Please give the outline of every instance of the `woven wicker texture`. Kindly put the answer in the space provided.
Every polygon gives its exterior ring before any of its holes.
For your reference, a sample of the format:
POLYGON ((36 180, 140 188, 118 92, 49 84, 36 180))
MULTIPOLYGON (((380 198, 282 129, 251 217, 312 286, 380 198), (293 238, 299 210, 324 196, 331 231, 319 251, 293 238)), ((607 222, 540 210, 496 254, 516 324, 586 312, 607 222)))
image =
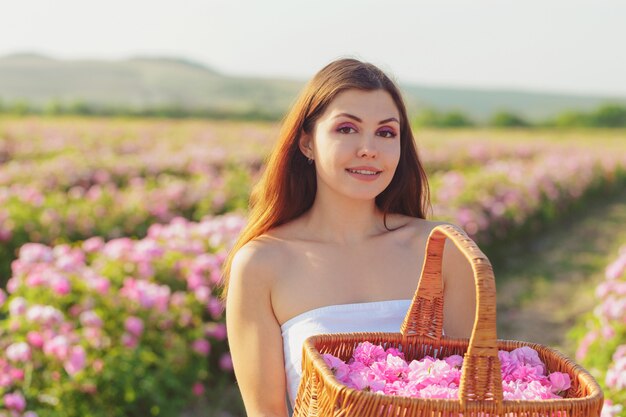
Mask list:
POLYGON ((496 296, 494 275, 490 262, 473 241, 460 229, 451 225, 441 225, 434 228, 428 238, 424 263, 418 286, 410 307, 398 333, 362 332, 315 335, 306 339, 303 346, 303 376, 297 392, 293 417, 317 416, 322 417, 414 417, 488 416, 525 417, 600 417, 603 400, 603 394, 598 384, 588 372, 554 349, 539 344, 517 341, 498 340, 496 329, 496 296), (388 395, 349 388, 337 380, 321 356, 327 352, 347 362, 358 344, 365 341, 401 350, 408 362, 427 356, 442 358, 456 354, 464 357, 458 400, 442 399, 422 399, 388 395), (536 350, 550 372, 568 373, 573 383, 563 399, 526 401, 522 400, 503 400, 502 383, 498 350, 510 351, 523 346, 528 346, 536 350), (442 336, 443 315, 442 258, 446 238, 450 239, 471 263, 476 285, 477 308, 474 326, 470 339, 442 336))

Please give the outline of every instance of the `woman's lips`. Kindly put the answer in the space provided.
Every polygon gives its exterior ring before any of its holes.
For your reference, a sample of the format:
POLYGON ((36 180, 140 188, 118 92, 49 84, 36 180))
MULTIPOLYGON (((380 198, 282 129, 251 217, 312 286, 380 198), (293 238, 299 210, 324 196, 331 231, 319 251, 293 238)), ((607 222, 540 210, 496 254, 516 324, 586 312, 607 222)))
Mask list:
POLYGON ((373 181, 377 179, 380 176, 381 172, 372 175, 368 174, 361 174, 349 171, 350 170, 346 169, 346 172, 353 177, 363 181, 373 181))

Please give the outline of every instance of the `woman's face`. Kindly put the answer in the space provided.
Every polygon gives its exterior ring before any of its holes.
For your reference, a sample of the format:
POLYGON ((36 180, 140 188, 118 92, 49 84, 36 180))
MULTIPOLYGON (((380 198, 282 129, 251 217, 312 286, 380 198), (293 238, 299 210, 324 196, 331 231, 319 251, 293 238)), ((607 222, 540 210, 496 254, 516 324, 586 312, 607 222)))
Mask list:
POLYGON ((328 187, 341 194, 360 199, 373 199, 390 184, 399 161, 400 153, 400 117, 399 112, 390 94, 382 89, 370 91, 351 89, 340 92, 328 106, 316 123, 312 133, 301 138, 300 146, 303 153, 314 160, 317 176, 319 193, 321 187, 328 187), (358 169, 361 173, 353 172, 358 169))

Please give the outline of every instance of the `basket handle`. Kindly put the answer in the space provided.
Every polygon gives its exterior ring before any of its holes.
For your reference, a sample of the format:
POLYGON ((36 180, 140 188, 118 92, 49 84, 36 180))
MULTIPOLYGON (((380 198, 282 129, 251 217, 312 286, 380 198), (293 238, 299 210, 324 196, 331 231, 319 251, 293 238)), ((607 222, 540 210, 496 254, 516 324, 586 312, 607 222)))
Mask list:
POLYGON ((472 332, 464 359, 460 387, 460 397, 462 405, 467 401, 492 400, 501 406, 502 398, 501 372, 497 346, 496 317, 496 295, 494 275, 490 261, 464 231, 452 224, 437 225, 430 233, 426 246, 424 264, 418 285, 409 310, 401 326, 401 332, 404 337, 423 337, 438 342, 442 338, 443 311, 442 258, 446 238, 450 239, 471 263, 475 279, 477 308, 472 332))

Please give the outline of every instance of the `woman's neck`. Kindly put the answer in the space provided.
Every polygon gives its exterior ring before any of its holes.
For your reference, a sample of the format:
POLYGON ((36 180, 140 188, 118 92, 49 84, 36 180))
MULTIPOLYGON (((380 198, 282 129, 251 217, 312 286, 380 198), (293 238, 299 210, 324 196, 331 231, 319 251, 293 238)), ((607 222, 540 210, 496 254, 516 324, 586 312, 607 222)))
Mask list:
POLYGON ((374 200, 367 201, 351 200, 334 200, 328 203, 321 198, 317 198, 312 206, 303 216, 303 224, 312 239, 340 245, 354 245, 366 242, 373 237, 377 236, 386 231, 383 222, 383 213, 376 206, 374 200))

